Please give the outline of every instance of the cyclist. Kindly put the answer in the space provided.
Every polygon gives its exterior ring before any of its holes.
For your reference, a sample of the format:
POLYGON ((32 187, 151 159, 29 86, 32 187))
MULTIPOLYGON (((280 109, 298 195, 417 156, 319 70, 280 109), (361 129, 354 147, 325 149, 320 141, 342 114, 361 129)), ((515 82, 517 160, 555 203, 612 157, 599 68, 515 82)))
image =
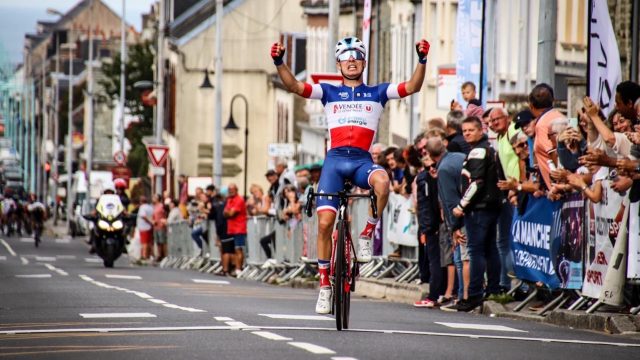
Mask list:
MULTIPOLYGON (((386 83, 370 86, 364 84, 363 73, 366 63, 366 49, 363 42, 355 37, 345 37, 335 45, 336 67, 343 77, 343 85, 337 86, 326 84, 309 84, 297 80, 283 60, 285 49, 281 43, 274 43, 271 48, 271 56, 281 79, 288 90, 305 98, 321 100, 326 114, 331 143, 331 147, 326 156, 318 188, 319 193, 335 193, 342 190, 345 179, 350 179, 354 185, 364 189, 373 188, 377 196, 377 208, 381 210, 385 208, 389 192, 389 179, 385 170, 380 166, 374 163, 369 152, 386 102, 390 99, 398 99, 418 92, 422 86, 430 43, 423 39, 416 44, 419 61, 410 80, 397 84, 386 83)), ((330 313, 332 293, 328 273, 331 256, 331 237, 339 201, 337 197, 319 197, 317 203, 318 225, 318 264, 320 279, 320 292, 316 307, 316 313, 325 314, 330 313)), ((365 228, 359 236, 357 257, 359 262, 368 262, 371 258, 371 240, 378 218, 373 218, 370 214, 365 228)))
POLYGON ((36 246, 39 244, 44 226, 44 222, 46 219, 46 209, 45 205, 37 200, 36 195, 32 193, 29 197, 28 200, 27 210, 29 214, 32 224, 33 233, 36 246))

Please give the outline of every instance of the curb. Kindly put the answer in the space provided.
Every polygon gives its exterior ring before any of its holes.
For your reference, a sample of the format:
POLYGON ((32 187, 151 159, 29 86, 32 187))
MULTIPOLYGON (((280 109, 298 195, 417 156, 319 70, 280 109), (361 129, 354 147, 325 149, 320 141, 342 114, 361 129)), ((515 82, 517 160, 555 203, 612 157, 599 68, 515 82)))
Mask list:
POLYGON ((597 331, 613 334, 640 335, 640 316, 620 314, 604 313, 587 314, 583 311, 573 311, 562 309, 551 311, 546 317, 531 313, 526 312, 522 313, 510 311, 508 307, 493 301, 485 301, 482 310, 482 314, 492 317, 497 317, 531 321, 549 324, 567 328, 597 331))
POLYGON ((408 304, 413 305, 413 303, 426 297, 429 291, 428 284, 421 285, 404 283, 397 283, 390 279, 384 279, 380 280, 372 279, 361 279, 356 284, 356 289, 355 294, 363 297, 377 299, 383 299, 392 302, 408 304))

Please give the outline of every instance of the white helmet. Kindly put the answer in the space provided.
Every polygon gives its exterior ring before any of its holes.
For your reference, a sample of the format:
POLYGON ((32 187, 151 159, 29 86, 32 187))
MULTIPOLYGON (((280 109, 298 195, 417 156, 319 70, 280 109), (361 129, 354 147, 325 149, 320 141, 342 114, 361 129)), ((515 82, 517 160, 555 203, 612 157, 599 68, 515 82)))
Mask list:
POLYGON ((341 54, 346 51, 351 50, 356 50, 360 52, 364 55, 366 55, 366 49, 364 44, 361 40, 356 37, 345 37, 336 43, 335 54, 336 58, 341 54))

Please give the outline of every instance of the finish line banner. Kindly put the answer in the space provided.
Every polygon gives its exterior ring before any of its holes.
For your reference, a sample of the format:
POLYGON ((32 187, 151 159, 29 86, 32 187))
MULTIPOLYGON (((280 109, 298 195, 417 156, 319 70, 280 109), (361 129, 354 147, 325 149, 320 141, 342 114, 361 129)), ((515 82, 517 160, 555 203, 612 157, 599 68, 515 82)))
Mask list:
POLYGON ((559 249, 556 264, 556 272, 560 280, 560 287, 563 289, 581 289, 583 281, 583 251, 584 233, 583 229, 584 207, 584 201, 580 193, 569 195, 563 203, 561 213, 562 223, 559 249))
POLYGON ((513 219, 511 231, 512 237, 512 246, 514 258, 514 268, 517 278, 533 282, 542 282, 551 288, 557 288, 561 285, 556 273, 555 258, 551 254, 557 254, 557 249, 559 245, 560 227, 560 219, 562 202, 552 202, 545 197, 537 198, 529 195, 525 213, 521 216, 516 212, 513 219))

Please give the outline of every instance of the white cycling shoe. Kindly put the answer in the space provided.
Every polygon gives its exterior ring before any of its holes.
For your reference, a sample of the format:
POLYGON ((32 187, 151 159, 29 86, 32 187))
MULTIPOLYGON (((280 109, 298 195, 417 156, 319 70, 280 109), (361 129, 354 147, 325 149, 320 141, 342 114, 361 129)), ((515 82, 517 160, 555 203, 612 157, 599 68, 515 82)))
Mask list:
POLYGON ((332 300, 332 290, 330 286, 326 288, 320 288, 318 299, 316 305, 315 312, 319 314, 328 314, 331 312, 332 300))
POLYGON ((357 257, 358 263, 367 263, 371 261, 372 257, 372 248, 371 243, 372 243, 371 239, 363 238, 362 237, 358 239, 358 250, 357 257))

